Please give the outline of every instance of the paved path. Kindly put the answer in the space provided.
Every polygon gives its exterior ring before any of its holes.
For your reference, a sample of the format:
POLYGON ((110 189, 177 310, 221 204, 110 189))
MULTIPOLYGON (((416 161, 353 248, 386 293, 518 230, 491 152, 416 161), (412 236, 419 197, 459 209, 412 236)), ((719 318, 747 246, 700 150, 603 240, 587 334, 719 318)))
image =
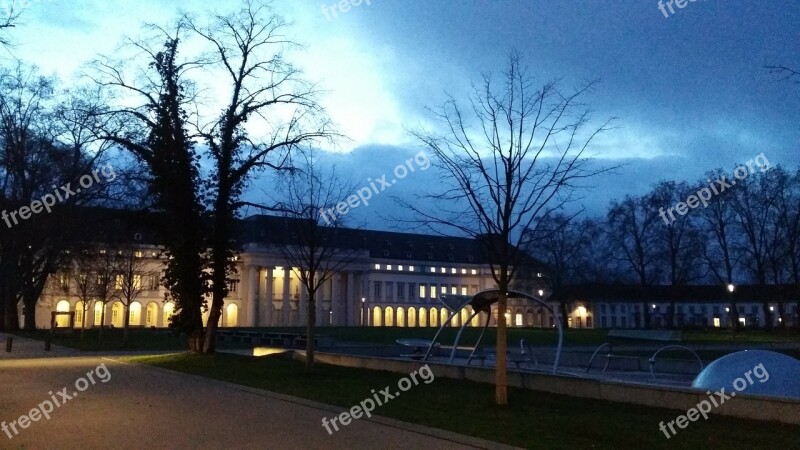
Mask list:
POLYGON ((17 423, 18 436, 9 428, 12 438, 0 430, 0 449, 235 449, 398 448, 430 449, 503 448, 497 444, 381 418, 376 421, 357 420, 331 436, 322 427, 321 418, 335 416, 342 409, 227 383, 99 357, 0 358, 0 422, 10 423, 29 411, 66 386, 69 396, 76 391, 76 380, 86 377, 87 372, 94 371, 95 383, 53 411, 49 420, 42 418, 22 430, 17 423), (105 372, 96 368, 104 363, 111 375, 104 384, 101 379, 105 372))

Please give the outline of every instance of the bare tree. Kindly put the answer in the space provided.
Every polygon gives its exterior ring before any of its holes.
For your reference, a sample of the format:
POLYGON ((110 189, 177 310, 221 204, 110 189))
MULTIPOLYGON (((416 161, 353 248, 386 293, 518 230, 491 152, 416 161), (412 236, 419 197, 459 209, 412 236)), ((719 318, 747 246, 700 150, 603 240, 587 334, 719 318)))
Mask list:
MULTIPOLYGON (((56 80, 38 75, 36 69, 19 64, 14 68, 0 71, 0 205, 2 209, 4 233, 0 234, 0 256, 2 284, 3 324, 7 329, 16 329, 17 303, 23 302, 26 329, 35 328, 35 307, 49 276, 65 263, 64 250, 69 248, 69 242, 82 232, 84 224, 81 215, 68 208, 89 204, 103 198, 111 180, 101 183, 96 171, 106 155, 106 147, 93 140, 80 138, 82 129, 86 126, 85 114, 73 108, 73 98, 58 89, 56 80), (93 175, 98 179, 91 189, 74 189, 80 177, 93 175)), ((84 103, 88 105, 95 99, 87 98, 84 103)))
POLYGON ((148 261, 144 256, 144 252, 136 246, 131 245, 127 245, 116 251, 114 267, 116 275, 116 285, 115 283, 116 296, 123 304, 124 308, 123 335, 123 346, 127 345, 129 335, 130 317, 130 307, 147 288, 144 284, 144 280, 152 276, 157 275, 157 272, 152 270, 148 261))
POLYGON ((302 155, 304 163, 298 166, 283 177, 278 189, 283 195, 275 208, 287 222, 286 233, 290 228, 292 238, 279 245, 280 252, 285 260, 293 267, 298 278, 308 294, 306 330, 306 372, 312 372, 314 367, 314 344, 315 328, 317 323, 316 306, 319 290, 337 274, 347 267, 359 255, 347 238, 350 234, 344 227, 341 217, 333 218, 326 211, 334 210, 337 204, 353 194, 354 188, 341 179, 334 168, 324 172, 319 167, 313 151, 309 150, 302 155))
MULTIPOLYGON (((656 227, 663 226, 657 210, 662 206, 645 197, 634 197, 626 196, 622 202, 613 201, 607 215, 607 226, 609 241, 613 246, 615 259, 625 268, 633 272, 637 282, 642 288, 654 284, 658 277, 658 244, 656 234, 656 227)), ((642 297, 641 307, 641 317, 636 320, 646 328, 652 326, 646 300, 642 297)))
MULTIPOLYGON (((771 174, 768 172, 759 174, 751 173, 745 179, 738 179, 731 198, 733 208, 737 215, 739 229, 743 236, 741 247, 744 267, 757 285, 763 287, 768 284, 769 259, 770 246, 783 244, 773 241, 775 235, 773 228, 776 224, 776 201, 775 188, 771 174)), ((766 328, 772 328, 771 313, 767 298, 762 298, 762 308, 766 322, 766 328)))
POLYGON ((116 287, 117 278, 116 261, 116 252, 113 247, 99 247, 93 262, 93 272, 96 278, 95 295, 95 304, 100 306, 101 310, 99 323, 98 340, 102 341, 105 322, 105 314, 108 303, 114 300, 117 296, 116 287))
POLYGON ((71 274, 71 279, 75 294, 81 304, 81 329, 80 338, 82 344, 84 341, 87 317, 96 296, 97 286, 97 281, 92 271, 94 269, 96 255, 89 249, 73 252, 73 262, 71 274))
POLYGON ((297 45, 283 34, 288 25, 268 5, 255 1, 246 1, 240 10, 228 15, 216 15, 206 25, 189 16, 184 18, 188 28, 211 48, 205 67, 227 85, 229 96, 217 116, 197 126, 198 134, 208 149, 215 168, 209 184, 212 198, 210 202, 212 232, 210 237, 212 302, 206 329, 204 353, 213 353, 216 333, 228 287, 229 276, 236 270, 231 261, 236 248, 234 237, 234 223, 238 209, 245 204, 240 198, 243 189, 257 172, 268 169, 279 170, 286 168, 291 152, 303 145, 313 146, 319 140, 333 137, 328 118, 316 99, 319 92, 315 86, 302 80, 300 71, 285 59, 284 51, 297 45))
POLYGON ((576 281, 581 270, 582 256, 589 243, 591 229, 585 221, 577 220, 578 213, 568 216, 561 213, 556 213, 540 220, 536 225, 536 229, 526 232, 525 246, 527 253, 536 257, 546 264, 547 270, 544 279, 553 294, 559 299, 562 324, 564 328, 568 327, 567 297, 559 295, 565 286, 576 281))
MULTIPOLYGON (((660 252, 660 260, 666 263, 667 282, 672 286, 680 286, 685 285, 700 278, 699 267, 701 252, 700 234, 696 225, 695 210, 689 210, 686 215, 672 214, 676 220, 666 220, 663 226, 657 226, 654 230, 656 239, 660 252)), ((663 205, 665 209, 686 200, 697 191, 684 182, 662 181, 656 185, 649 195, 653 204, 663 205)), ((673 327, 678 325, 676 311, 676 300, 674 295, 671 299, 667 319, 668 326, 673 327)))
MULTIPOLYGON (((723 285, 722 289, 734 284, 734 275, 740 265, 741 257, 741 236, 738 231, 736 212, 733 207, 732 190, 726 190, 710 198, 708 206, 698 211, 698 216, 703 225, 705 235, 702 248, 704 261, 708 270, 716 281, 723 285)), ((729 292, 730 304, 731 326, 735 327, 738 322, 738 311, 734 296, 729 292)), ((707 173, 709 180, 723 179, 724 173, 721 169, 707 173)))
POLYGON ((536 222, 572 200, 573 189, 583 180, 599 172, 590 168, 584 154, 595 136, 606 129, 606 124, 584 135, 589 113, 581 110, 579 99, 595 85, 589 82, 570 93, 562 93, 554 81, 537 89, 517 55, 512 53, 502 79, 496 84, 489 75, 484 76, 481 84, 474 86, 469 106, 463 109, 452 96, 441 108, 432 111, 441 124, 442 132, 419 131, 412 133, 434 156, 442 172, 444 190, 423 196, 423 202, 399 201, 402 205, 415 212, 418 218, 416 222, 440 234, 445 230, 478 238, 483 245, 499 290, 497 334, 496 404, 507 404, 506 356, 507 334, 506 323, 507 291, 525 256, 521 249, 524 229, 535 229, 536 222), (438 209, 427 209, 420 204, 430 204, 438 209))

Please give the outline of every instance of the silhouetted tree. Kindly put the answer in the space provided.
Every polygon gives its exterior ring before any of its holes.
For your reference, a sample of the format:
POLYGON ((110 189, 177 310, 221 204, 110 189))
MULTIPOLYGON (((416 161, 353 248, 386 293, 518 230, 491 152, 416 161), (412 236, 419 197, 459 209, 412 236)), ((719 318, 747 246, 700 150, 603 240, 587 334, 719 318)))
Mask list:
POLYGON ((448 230, 478 238, 483 245, 500 293, 497 309, 496 385, 495 400, 499 405, 507 404, 506 355, 507 337, 506 318, 507 300, 506 293, 524 258, 522 231, 536 229, 536 223, 572 200, 572 189, 598 172, 588 167, 584 155, 593 138, 605 129, 604 125, 583 135, 589 114, 582 110, 578 100, 594 86, 590 82, 569 93, 560 92, 556 83, 549 83, 537 89, 516 54, 512 55, 499 83, 495 83, 490 76, 484 76, 482 83, 474 86, 469 106, 463 108, 451 96, 442 107, 433 111, 442 128, 440 132, 417 131, 413 133, 433 156, 441 170, 443 188, 438 192, 422 196, 421 201, 399 202, 417 214, 417 222, 436 232, 448 230))

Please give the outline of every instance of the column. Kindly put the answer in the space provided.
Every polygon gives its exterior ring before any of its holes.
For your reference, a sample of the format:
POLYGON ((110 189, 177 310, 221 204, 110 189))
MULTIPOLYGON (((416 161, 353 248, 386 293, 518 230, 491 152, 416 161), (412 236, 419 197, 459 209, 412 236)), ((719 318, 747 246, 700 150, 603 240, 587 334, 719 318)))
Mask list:
MULTIPOLYGON (((324 313, 323 304, 325 296, 326 288, 325 284, 329 283, 326 282, 321 285, 317 291, 317 295, 315 303, 315 311, 317 320, 316 321, 318 325, 324 324, 328 323, 328 317, 323 317, 324 313)), ((316 284, 320 282, 318 275, 315 275, 316 279, 316 284)))
MULTIPOLYGON (((306 286, 301 283, 300 292, 300 297, 298 309, 298 318, 299 324, 303 325, 307 325, 308 321, 308 306, 309 294, 306 286)), ((315 300, 319 303, 319 297, 315 300)), ((319 296, 319 289, 318 294, 319 296)))
POLYGON ((332 319, 332 324, 335 326, 341 326, 345 324, 343 320, 346 316, 346 303, 345 296, 346 298, 345 285, 346 277, 344 273, 336 273, 333 278, 334 279, 332 292, 331 305, 333 314, 332 319))
POLYGON ((356 297, 355 290, 354 272, 348 271, 346 277, 346 293, 345 303, 347 306, 347 311, 343 312, 346 319, 343 325, 360 325, 361 315, 361 302, 359 297, 356 297))
POLYGON ((267 267, 266 270, 265 295, 265 325, 270 326, 274 323, 272 321, 273 311, 273 300, 274 296, 273 287, 273 267, 267 267))
POLYGON ((258 326, 257 325, 256 313, 257 309, 256 307, 258 299, 257 283, 258 267, 256 266, 248 265, 247 268, 247 313, 247 326, 252 327, 258 326))
POLYGON ((291 325, 289 324, 290 314, 290 282, 291 268, 284 266, 283 290, 282 307, 282 325, 285 326, 291 325))

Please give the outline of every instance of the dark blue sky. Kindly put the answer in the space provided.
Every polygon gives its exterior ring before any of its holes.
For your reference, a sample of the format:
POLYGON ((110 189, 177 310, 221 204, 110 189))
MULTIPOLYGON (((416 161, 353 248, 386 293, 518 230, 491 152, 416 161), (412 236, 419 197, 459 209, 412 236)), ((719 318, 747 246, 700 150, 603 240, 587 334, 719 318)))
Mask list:
MULTIPOLYGON (((330 9, 337 1, 275 1, 275 8, 295 23, 294 34, 307 48, 292 56, 311 80, 321 82, 329 92, 323 101, 342 130, 352 138, 329 157, 358 184, 385 173, 417 151, 405 130, 429 124, 425 107, 441 104, 445 90, 462 99, 474 79, 502 68, 510 51, 517 50, 540 83, 559 77, 566 88, 593 77, 602 81, 586 101, 598 123, 609 116, 619 117, 618 128, 599 139, 592 150, 601 164, 625 165, 613 175, 598 178, 583 200, 589 212, 602 213, 610 198, 642 193, 660 179, 698 180, 707 171, 718 167, 731 168, 764 152, 771 163, 797 167, 800 160, 800 87, 771 75, 763 66, 778 63, 800 68, 800 5, 797 1, 697 0, 665 19, 655 0, 585 1, 415 1, 373 0, 326 18, 322 5, 330 9)), ((222 7, 223 2, 33 0, 25 14, 25 24, 14 30, 19 45, 13 54, 67 78, 96 53, 112 51, 124 32, 136 36, 140 21, 168 22, 180 6, 193 11, 222 7)), ((387 194, 353 215, 373 227, 388 228, 381 218, 395 206, 387 194)), ((428 171, 402 181, 395 188, 404 195, 436 182, 435 172, 428 171)))

